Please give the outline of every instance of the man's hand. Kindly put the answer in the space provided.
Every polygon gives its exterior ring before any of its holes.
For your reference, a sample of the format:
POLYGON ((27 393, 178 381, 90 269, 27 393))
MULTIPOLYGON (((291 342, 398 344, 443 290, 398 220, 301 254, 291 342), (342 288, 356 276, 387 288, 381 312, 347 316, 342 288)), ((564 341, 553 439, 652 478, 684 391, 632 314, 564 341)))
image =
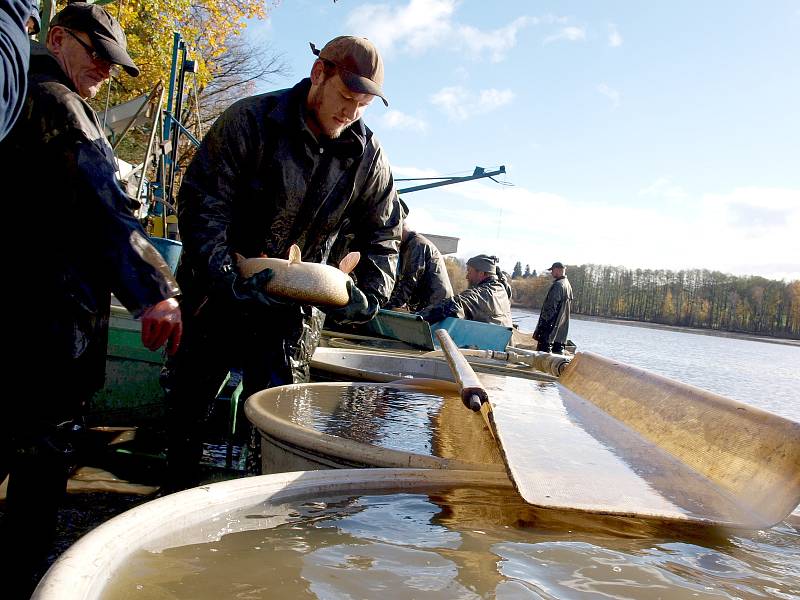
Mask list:
POLYGON ((142 314, 142 330, 141 337, 143 345, 151 350, 156 350, 168 342, 167 353, 172 356, 178 349, 182 334, 182 322, 179 304, 175 298, 169 298, 150 307, 142 314))
POLYGON ((430 324, 434 324, 448 317, 458 317, 458 308, 454 301, 450 298, 446 298, 435 305, 427 308, 417 313, 427 322, 430 324))
POLYGON ((352 281, 347 281, 347 287, 349 295, 349 300, 348 304, 342 307, 334 308, 327 308, 323 311, 339 324, 359 324, 368 322, 377 314, 379 307, 377 300, 372 296, 365 295, 352 281))
POLYGON ((265 290, 265 285, 274 277, 274 271, 267 268, 247 278, 237 275, 232 284, 232 293, 234 298, 238 300, 251 301, 266 306, 285 305, 285 301, 269 294, 265 290))

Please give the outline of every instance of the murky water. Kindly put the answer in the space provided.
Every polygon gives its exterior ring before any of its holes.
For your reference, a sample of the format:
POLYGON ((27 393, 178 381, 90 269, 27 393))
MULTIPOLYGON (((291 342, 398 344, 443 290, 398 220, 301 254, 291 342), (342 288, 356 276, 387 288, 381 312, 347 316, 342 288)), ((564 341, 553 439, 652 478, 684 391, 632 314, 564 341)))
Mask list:
POLYGON ((351 386, 333 384, 324 386, 315 385, 301 389, 289 388, 280 392, 269 408, 271 413, 298 425, 349 440, 402 451, 447 458, 463 459, 471 462, 500 464, 502 460, 498 448, 481 416, 465 409, 458 395, 440 390, 428 392, 394 387, 355 384, 351 386))
POLYGON ((784 524, 767 532, 733 534, 714 529, 669 529, 630 519, 570 516, 531 508, 507 489, 456 489, 427 494, 356 495, 270 506, 260 505, 234 514, 218 516, 204 527, 239 530, 209 542, 164 549, 159 552, 138 551, 104 591, 104 600, 140 599, 301 598, 371 599, 418 598, 666 598, 796 598, 800 596, 800 534, 784 524), (279 524, 267 529, 250 529, 267 517, 279 524))
MULTIPOLYGON (((800 422, 800 346, 796 346, 683 332, 576 319, 571 319, 569 337, 578 345, 578 351, 589 351, 675 379, 769 411, 800 422)), ((533 331, 538 319, 538 312, 514 308, 514 321, 522 330, 533 331)))

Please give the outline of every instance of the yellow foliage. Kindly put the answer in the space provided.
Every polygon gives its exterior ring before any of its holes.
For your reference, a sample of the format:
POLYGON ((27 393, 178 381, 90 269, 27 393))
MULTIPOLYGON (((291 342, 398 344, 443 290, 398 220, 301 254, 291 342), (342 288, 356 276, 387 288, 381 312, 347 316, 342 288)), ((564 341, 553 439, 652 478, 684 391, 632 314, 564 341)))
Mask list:
POLYGON ((542 276, 536 277, 512 279, 511 284, 513 292, 512 301, 515 305, 531 308, 539 309, 541 306, 553 281, 550 277, 542 276))
POLYGON ((455 294, 457 294, 465 290, 467 286, 465 278, 466 274, 466 268, 464 263, 455 257, 448 256, 444 258, 451 285, 455 294))

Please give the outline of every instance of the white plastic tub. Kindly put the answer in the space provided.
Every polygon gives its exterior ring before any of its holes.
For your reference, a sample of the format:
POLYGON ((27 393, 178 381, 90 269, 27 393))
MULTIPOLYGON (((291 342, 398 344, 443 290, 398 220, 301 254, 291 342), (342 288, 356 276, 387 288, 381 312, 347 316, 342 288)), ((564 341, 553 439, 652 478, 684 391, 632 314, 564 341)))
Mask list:
MULTIPOLYGON (((216 540, 232 532, 267 528, 274 525, 269 518, 225 518, 228 513, 258 505, 274 505, 305 498, 320 499, 341 494, 374 493, 423 493, 427 490, 454 488, 479 488, 511 490, 511 482, 501 473, 414 469, 357 469, 352 470, 297 472, 239 479, 203 486, 154 500, 124 513, 93 530, 68 549, 51 567, 31 597, 36 600, 100 600, 108 584, 133 554, 141 550, 156 551, 166 548, 216 540)), ((281 597, 280 590, 275 589, 275 597, 281 597)))

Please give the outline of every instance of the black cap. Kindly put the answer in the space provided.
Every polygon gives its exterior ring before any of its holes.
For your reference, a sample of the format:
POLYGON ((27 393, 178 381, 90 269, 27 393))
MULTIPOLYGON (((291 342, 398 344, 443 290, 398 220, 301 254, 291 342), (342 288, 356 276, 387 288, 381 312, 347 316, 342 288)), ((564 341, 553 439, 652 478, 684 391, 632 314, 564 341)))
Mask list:
POLYGON ((471 258, 467 261, 467 265, 473 267, 478 271, 495 274, 498 258, 495 256, 490 256, 485 254, 481 254, 471 258))
POLYGON ((126 37, 118 21, 114 18, 102 7, 84 2, 73 2, 57 13, 50 23, 50 27, 58 26, 86 33, 90 38, 97 53, 111 63, 122 66, 128 74, 135 77, 139 75, 139 70, 127 52, 127 44, 126 37))
POLYGON ((564 265, 560 262, 554 262, 550 268, 549 268, 545 270, 551 271, 556 268, 560 268, 563 269, 564 267, 564 265))

